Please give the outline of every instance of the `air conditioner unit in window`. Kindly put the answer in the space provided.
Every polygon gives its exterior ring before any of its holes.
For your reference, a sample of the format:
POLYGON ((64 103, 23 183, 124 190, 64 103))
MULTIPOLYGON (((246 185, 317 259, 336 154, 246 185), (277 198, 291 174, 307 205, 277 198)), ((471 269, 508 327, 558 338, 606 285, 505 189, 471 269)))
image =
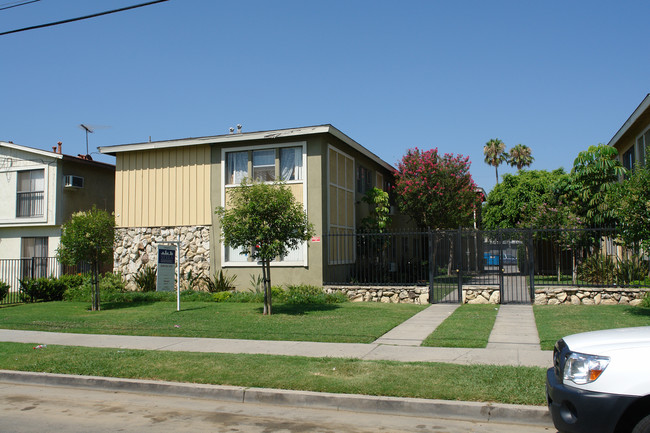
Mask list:
POLYGON ((67 175, 65 176, 64 177, 64 187, 69 188, 83 188, 84 184, 84 178, 79 176, 71 175, 67 175))

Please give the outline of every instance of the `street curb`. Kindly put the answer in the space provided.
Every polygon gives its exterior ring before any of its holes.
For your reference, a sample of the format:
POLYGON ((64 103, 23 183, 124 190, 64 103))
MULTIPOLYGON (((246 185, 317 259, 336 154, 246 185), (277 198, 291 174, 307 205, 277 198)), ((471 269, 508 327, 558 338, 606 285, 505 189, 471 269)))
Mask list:
POLYGON ((0 381, 25 384, 75 387, 124 392, 145 393, 212 399, 223 401, 234 402, 362 412, 466 420, 482 422, 492 422, 516 424, 532 424, 553 427, 547 407, 505 404, 389 397, 259 388, 168 382, 162 381, 126 379, 118 378, 0 370, 0 381))

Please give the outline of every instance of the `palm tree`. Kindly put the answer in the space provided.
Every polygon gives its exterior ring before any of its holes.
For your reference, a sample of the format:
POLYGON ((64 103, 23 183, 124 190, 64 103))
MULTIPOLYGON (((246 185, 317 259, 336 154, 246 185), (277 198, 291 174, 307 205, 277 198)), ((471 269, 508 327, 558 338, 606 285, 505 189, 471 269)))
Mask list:
POLYGON ((496 176, 496 180, 497 184, 499 183, 498 172, 498 167, 501 163, 507 161, 508 155, 505 149, 505 145, 502 141, 498 139, 492 139, 487 142, 484 147, 485 162, 490 165, 495 166, 496 176))
POLYGON ((522 144, 518 144, 512 148, 509 153, 508 162, 511 166, 516 167, 520 170, 524 167, 530 166, 534 160, 531 153, 531 149, 527 146, 522 144))

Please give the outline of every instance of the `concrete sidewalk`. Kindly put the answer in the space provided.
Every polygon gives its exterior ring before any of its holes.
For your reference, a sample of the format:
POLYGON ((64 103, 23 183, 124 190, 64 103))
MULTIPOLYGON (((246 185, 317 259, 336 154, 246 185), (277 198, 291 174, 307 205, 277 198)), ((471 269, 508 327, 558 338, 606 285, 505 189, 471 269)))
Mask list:
POLYGON ((264 354, 315 357, 334 357, 373 360, 386 360, 408 362, 441 362, 461 364, 483 364, 548 367, 552 366, 552 351, 540 351, 536 328, 533 336, 530 326, 535 326, 531 305, 505 305, 501 307, 488 347, 484 349, 421 347, 417 345, 430 333, 452 312, 456 305, 434 304, 370 344, 354 343, 327 343, 295 341, 242 340, 228 339, 102 335, 25 331, 0 329, 0 341, 53 345, 64 345, 92 347, 218 353, 264 354), (521 320, 520 324, 512 320, 521 320))

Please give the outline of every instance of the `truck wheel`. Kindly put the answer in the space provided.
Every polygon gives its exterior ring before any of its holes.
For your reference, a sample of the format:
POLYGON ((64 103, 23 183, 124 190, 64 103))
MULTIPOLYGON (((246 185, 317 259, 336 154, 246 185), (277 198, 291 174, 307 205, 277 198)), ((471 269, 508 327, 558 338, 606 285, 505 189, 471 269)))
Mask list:
POLYGON ((643 418, 637 423, 632 431, 632 433, 650 433, 650 415, 648 415, 643 418))

